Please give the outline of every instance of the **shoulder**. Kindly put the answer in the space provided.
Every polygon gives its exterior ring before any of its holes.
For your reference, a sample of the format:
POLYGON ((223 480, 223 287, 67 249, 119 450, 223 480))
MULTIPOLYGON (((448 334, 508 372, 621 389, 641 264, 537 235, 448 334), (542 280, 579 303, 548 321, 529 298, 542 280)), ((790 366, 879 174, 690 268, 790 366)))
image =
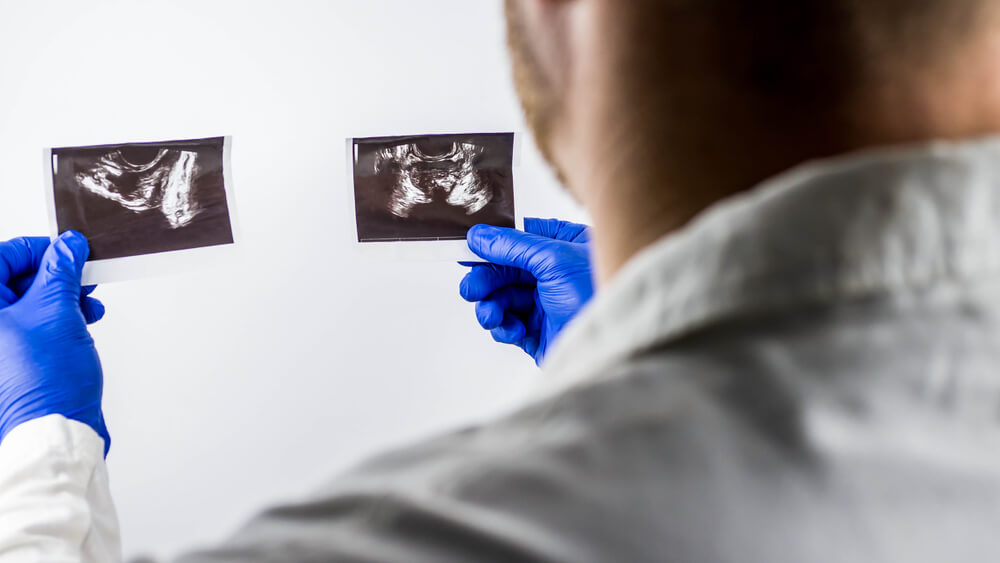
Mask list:
POLYGON ((659 353, 618 366, 602 378, 535 402, 496 420, 379 456, 325 486, 301 502, 276 507, 255 518, 229 545, 230 553, 266 553, 279 558, 285 546, 294 545, 315 560, 350 560, 353 555, 367 560, 446 561, 656 561, 669 549, 683 560, 705 560, 718 543, 714 533, 691 533, 702 522, 722 517, 736 499, 727 497, 718 480, 728 471, 735 476, 755 458, 758 470, 769 474, 782 457, 763 447, 753 428, 726 411, 723 398, 732 378, 723 365, 681 355, 659 353))
MULTIPOLYGON (((331 497, 347 490, 366 495, 366 508, 378 517, 381 526, 404 527, 427 516, 494 542, 500 537, 526 549, 523 559, 574 560, 652 560, 670 546, 699 543, 689 528, 700 521, 721 518, 735 504, 751 501, 725 490, 758 491, 790 474, 809 474, 813 463, 796 427, 794 401, 766 396, 763 389, 741 379, 737 364, 696 354, 661 352, 617 365, 603 377, 534 403, 498 420, 382 456, 355 470, 326 491, 331 497)), ((716 541, 706 534, 705 547, 716 541)))

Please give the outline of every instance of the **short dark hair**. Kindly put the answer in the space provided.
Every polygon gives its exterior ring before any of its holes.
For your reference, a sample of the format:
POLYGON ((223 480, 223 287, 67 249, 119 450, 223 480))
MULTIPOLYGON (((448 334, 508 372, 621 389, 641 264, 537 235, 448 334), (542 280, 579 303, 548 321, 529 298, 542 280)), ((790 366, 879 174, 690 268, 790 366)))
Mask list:
POLYGON ((635 23, 646 28, 646 37, 670 18, 683 18, 703 27, 702 39, 715 50, 716 64, 706 66, 719 70, 734 87, 780 102, 786 100, 801 104, 811 101, 823 103, 842 98, 851 90, 874 78, 887 68, 916 68, 926 65, 972 35, 990 1, 986 0, 630 0, 649 8, 635 23))

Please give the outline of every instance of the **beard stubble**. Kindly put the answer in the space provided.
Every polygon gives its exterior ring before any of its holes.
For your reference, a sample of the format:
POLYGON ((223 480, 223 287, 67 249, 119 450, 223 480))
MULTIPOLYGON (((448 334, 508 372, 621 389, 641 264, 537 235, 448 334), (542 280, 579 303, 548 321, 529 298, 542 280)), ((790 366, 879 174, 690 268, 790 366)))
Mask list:
POLYGON ((547 78, 529 41, 525 24, 516 0, 505 0, 505 15, 507 26, 507 38, 515 86, 525 118, 543 157, 556 174, 558 180, 563 186, 567 186, 567 177, 555 158, 553 139, 553 124, 558 106, 554 89, 547 78))

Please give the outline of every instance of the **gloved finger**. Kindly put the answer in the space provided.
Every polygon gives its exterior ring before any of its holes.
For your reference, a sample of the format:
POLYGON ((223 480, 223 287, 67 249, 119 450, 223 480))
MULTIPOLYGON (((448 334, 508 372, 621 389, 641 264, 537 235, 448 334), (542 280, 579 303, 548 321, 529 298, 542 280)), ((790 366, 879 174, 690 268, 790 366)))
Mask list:
POLYGON ((520 345, 526 336, 526 329, 522 321, 512 314, 505 315, 503 323, 498 327, 492 330, 491 334, 496 341, 502 343, 516 345, 520 345))
POLYGON ((99 415, 98 424, 98 434, 104 439, 104 456, 107 458, 111 445, 111 439, 109 431, 107 430, 107 426, 102 410, 99 415))
POLYGON ((32 273, 16 278, 10 282, 10 286, 19 297, 23 296, 28 290, 34 282, 38 272, 32 272, 32 273))
POLYGON ((35 278, 37 272, 33 272, 29 274, 12 278, 6 286, 0 284, 0 308, 11 305, 20 299, 25 293, 35 278))
POLYGON ((34 298, 59 299, 78 301, 82 292, 81 279, 83 267, 89 255, 89 245, 86 238, 81 234, 73 231, 69 231, 59 236, 48 248, 43 255, 37 276, 26 295, 34 298))
POLYGON ((15 303, 18 299, 18 297, 13 290, 4 285, 0 285, 0 309, 5 308, 15 303))
MULTIPOLYGON (((33 284, 38 272, 32 272, 30 274, 13 279, 10 283, 10 288, 12 289, 15 296, 11 303, 22 297, 33 284)), ((98 286, 92 285, 83 287, 81 293, 81 297, 85 297, 92 294, 96 290, 98 286)), ((3 286, 0 286, 0 301, 2 301, 3 291, 3 286)))
POLYGON ((37 271, 46 250, 50 245, 50 239, 43 237, 21 237, 0 244, 0 285, 7 285, 13 279, 37 271))
POLYGON ((497 328, 502 324, 504 316, 506 312, 499 304, 487 301, 481 301, 476 304, 476 314, 477 320, 482 327, 487 330, 492 330, 497 328))
POLYGON ((539 354, 540 342, 538 338, 533 336, 527 336, 521 344, 521 348, 530 356, 536 360, 536 364, 539 364, 543 354, 539 354))
POLYGON ((578 243, 588 243, 590 239, 589 226, 556 219, 524 218, 525 232, 563 241, 578 243))
POLYGON ((477 319, 483 328, 490 330, 500 327, 507 312, 529 312, 535 307, 534 288, 522 286, 509 286, 498 291, 476 304, 476 311, 477 319))
POLYGON ((473 267, 471 271, 464 277, 460 285, 460 294, 466 300, 472 302, 481 301, 498 290, 510 285, 532 285, 536 283, 535 278, 526 271, 519 268, 499 266, 491 264, 482 264, 473 267))
POLYGON ((536 306, 531 309, 526 320, 526 327, 528 330, 529 334, 541 334, 544 329, 545 313, 542 307, 537 302, 537 294, 534 295, 536 302, 536 306))
POLYGON ((484 225, 475 225, 469 232, 467 238, 469 248, 477 255, 496 265, 519 268, 539 278, 554 265, 557 247, 560 243, 549 238, 508 228, 503 228, 484 225))
POLYGON ((106 310, 102 302, 92 297, 83 297, 80 302, 81 310, 82 311, 87 324, 93 324, 99 321, 104 317, 106 310))

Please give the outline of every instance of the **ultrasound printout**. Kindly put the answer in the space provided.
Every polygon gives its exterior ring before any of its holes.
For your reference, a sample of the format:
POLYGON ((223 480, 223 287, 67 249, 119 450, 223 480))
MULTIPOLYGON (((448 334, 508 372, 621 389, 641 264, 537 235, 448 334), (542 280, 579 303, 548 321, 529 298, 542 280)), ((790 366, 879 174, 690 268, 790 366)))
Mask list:
POLYGON ((52 174, 56 221, 59 232, 75 230, 87 236, 91 246, 91 260, 102 260, 213 246, 234 243, 225 183, 224 158, 225 137, 209 139, 64 148, 52 149, 52 174))
POLYGON ((482 134, 434 135, 354 139, 354 183, 358 242, 462 240, 472 226, 480 223, 506 227, 515 227, 513 172, 514 133, 488 133, 482 134))

